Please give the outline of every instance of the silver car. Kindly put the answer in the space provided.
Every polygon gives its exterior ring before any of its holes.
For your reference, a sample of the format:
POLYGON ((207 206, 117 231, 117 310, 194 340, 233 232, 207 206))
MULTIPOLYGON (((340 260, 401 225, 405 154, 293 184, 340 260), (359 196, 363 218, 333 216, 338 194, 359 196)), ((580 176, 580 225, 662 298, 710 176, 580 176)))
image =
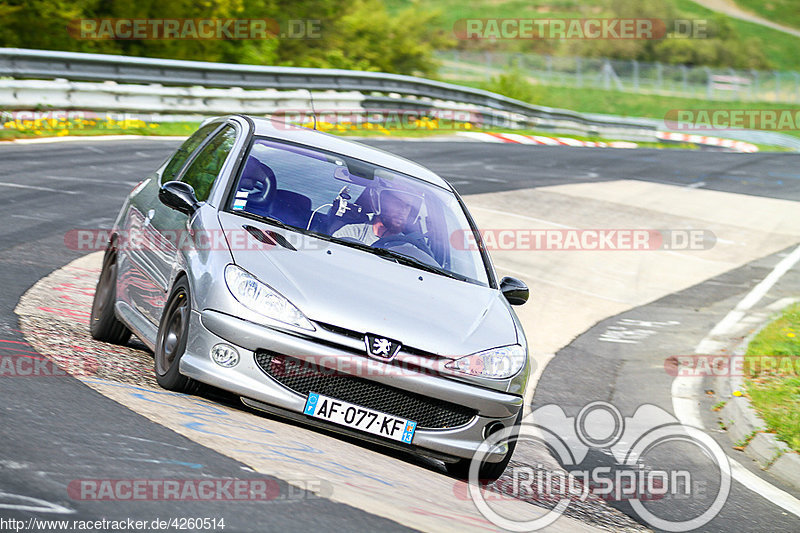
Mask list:
MULTIPOLYGON (((510 306, 525 303, 529 289, 518 279, 498 279, 476 227, 458 194, 446 181, 425 168, 389 153, 319 132, 262 118, 231 116, 205 122, 169 159, 129 194, 114 224, 92 307, 91 335, 102 342, 125 343, 132 332, 154 351, 156 381, 168 390, 193 392, 200 382, 234 393, 252 408, 443 461, 452 474, 465 477, 477 447, 487 436, 519 422, 531 364, 521 323, 510 306)), ((513 452, 513 443, 493 449, 479 466, 479 478, 495 479, 503 472, 513 452)))

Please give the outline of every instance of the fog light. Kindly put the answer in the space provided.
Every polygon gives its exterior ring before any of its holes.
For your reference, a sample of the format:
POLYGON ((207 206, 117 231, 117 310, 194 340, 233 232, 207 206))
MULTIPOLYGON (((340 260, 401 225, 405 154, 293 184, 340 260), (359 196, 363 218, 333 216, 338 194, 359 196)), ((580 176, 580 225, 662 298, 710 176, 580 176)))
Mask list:
POLYGON ((501 422, 495 421, 489 424, 484 428, 483 435, 485 439, 493 434, 503 430, 505 426, 501 422))
POLYGON ((229 368, 238 364, 240 357, 238 352, 234 347, 227 344, 216 344, 211 350, 211 359, 217 364, 223 367, 229 368))

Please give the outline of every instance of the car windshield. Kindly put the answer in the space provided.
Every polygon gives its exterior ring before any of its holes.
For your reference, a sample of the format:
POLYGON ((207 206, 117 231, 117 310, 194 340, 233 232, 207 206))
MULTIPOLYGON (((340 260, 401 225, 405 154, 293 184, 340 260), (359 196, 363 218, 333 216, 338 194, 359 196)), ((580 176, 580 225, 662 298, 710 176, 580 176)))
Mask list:
POLYGON ((355 247, 425 270, 483 285, 488 285, 487 271, 482 257, 475 244, 478 237, 471 229, 461 204, 452 192, 419 179, 360 160, 265 138, 255 138, 238 181, 229 208, 233 213, 246 213, 266 221, 355 247))

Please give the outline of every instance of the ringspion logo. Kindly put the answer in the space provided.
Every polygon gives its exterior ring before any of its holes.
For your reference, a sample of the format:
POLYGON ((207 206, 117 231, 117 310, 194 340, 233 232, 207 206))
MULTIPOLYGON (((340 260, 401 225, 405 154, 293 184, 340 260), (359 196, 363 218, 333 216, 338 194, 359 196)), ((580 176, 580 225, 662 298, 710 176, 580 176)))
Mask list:
POLYGON ((584 501, 591 495, 614 501, 626 501, 636 515, 653 528, 674 532, 688 531, 702 527, 717 515, 727 500, 731 485, 731 468, 724 451, 712 438, 699 429, 683 425, 671 414, 657 406, 648 404, 639 406, 631 417, 624 417, 615 406, 603 401, 594 401, 585 405, 575 417, 568 416, 560 406, 553 404, 540 407, 526 417, 522 424, 493 434, 483 442, 474 456, 470 466, 468 492, 480 513, 496 526, 512 531, 534 531, 552 525, 574 501, 584 501), (513 464, 507 469, 498 487, 482 484, 478 478, 479 466, 490 452, 498 453, 515 441, 547 446, 564 468, 564 472, 550 472, 545 467, 513 464), (536 499, 556 503, 546 514, 530 520, 502 515, 491 504, 508 496, 524 500, 536 499), (683 461, 687 468, 673 467, 684 454, 691 454, 692 461, 683 461), (674 506, 674 502, 691 500, 691 505, 674 506))

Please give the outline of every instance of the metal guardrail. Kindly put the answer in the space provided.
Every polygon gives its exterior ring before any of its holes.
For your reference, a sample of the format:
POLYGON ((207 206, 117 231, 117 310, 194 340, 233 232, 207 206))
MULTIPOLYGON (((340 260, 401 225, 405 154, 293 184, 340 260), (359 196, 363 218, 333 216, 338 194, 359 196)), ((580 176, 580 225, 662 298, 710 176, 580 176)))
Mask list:
POLYGON ((264 66, 134 57, 125 56, 4 48, 0 48, 0 75, 20 79, 67 79, 71 81, 114 81, 120 83, 140 83, 179 86, 193 86, 253 89, 295 89, 353 91, 372 93, 397 94, 418 99, 452 101, 486 107, 502 112, 515 113, 547 120, 567 120, 588 126, 615 127, 652 131, 652 127, 620 118, 603 119, 587 117, 579 113, 529 104, 487 91, 410 76, 383 73, 328 69, 264 66))
MULTIPOLYGON (((115 82, 119 84, 145 84, 164 87, 163 92, 195 89, 275 89, 287 91, 300 89, 336 93, 357 92, 364 96, 360 103, 365 108, 386 108, 391 104, 399 108, 424 108, 449 103, 455 108, 465 105, 476 106, 484 116, 490 119, 499 114, 524 116, 529 124, 555 131, 582 130, 578 133, 612 136, 622 139, 655 139, 656 132, 664 129, 664 124, 657 120, 583 113, 531 104, 483 90, 411 76, 382 73, 343 70, 249 65, 37 50, 0 48, 0 78, 9 77, 18 80, 68 80, 72 82, 115 82)), ((725 132, 726 137, 757 143, 778 145, 800 151, 800 139, 776 132, 746 131, 725 132)), ((75 88, 88 94, 102 92, 101 83, 94 88, 75 88)), ((129 85, 107 93, 115 93, 137 87, 129 85)), ((161 102, 167 113, 175 108, 161 102)), ((242 96, 228 95, 234 99, 242 96)), ((197 96, 195 100, 209 97, 197 96)), ((63 94, 75 92, 70 89, 63 94)))

